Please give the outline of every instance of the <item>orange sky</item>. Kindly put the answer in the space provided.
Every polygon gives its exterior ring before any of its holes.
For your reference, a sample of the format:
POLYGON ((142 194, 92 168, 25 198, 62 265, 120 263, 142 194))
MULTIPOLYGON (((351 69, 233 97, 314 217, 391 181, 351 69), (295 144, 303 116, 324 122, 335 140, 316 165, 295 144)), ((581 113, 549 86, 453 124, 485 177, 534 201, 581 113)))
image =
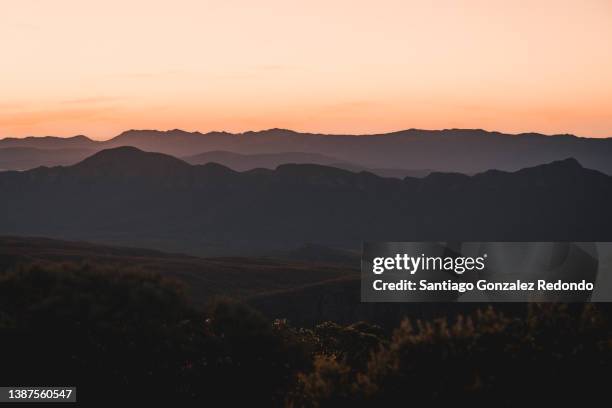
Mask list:
POLYGON ((306 1, 278 0, 2 0, 0 14, 0 136, 85 134, 102 140, 130 128, 243 131, 275 127, 330 133, 373 133, 409 128, 481 128, 511 132, 534 131, 599 137, 612 136, 612 0, 503 1, 315 0, 306 1))

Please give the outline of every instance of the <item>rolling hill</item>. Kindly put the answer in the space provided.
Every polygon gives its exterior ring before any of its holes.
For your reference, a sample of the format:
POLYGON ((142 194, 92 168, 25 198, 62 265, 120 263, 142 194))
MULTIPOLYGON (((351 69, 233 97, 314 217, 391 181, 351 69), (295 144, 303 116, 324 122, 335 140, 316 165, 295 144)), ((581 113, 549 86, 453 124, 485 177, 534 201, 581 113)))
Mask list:
POLYGON ((288 259, 254 258, 202 258, 145 249, 98 245, 85 242, 76 242, 30 237, 16 237, 0 236, 0 274, 5 270, 26 264, 37 263, 66 263, 87 264, 98 267, 113 268, 119 270, 158 274, 176 279, 184 284, 191 299, 198 305, 202 305, 215 296, 228 296, 239 299, 244 299, 259 295, 284 291, 349 276, 358 276, 358 260, 353 266, 341 265, 325 261, 297 261, 288 259))
MULTIPOLYGON (((338 258, 338 254, 327 248, 311 246, 298 250, 296 254, 285 254, 285 259, 256 257, 238 257, 204 258, 145 249, 94 244, 86 242, 58 240, 35 237, 22 237, 0 236, 0 278, 7 271, 30 265, 58 266, 63 265, 82 265, 112 273, 133 273, 141 275, 145 283, 148 274, 154 274, 180 282, 186 294, 196 307, 203 308, 212 300, 218 298, 231 298, 246 302, 270 318, 287 318, 294 324, 310 325, 329 320, 346 323, 369 319, 387 327, 394 327, 406 315, 422 318, 446 316, 450 313, 468 312, 478 308, 481 304, 439 303, 361 303, 360 296, 359 256, 354 254, 347 258, 338 258), (288 255, 303 258, 307 252, 306 259, 288 259, 288 255)), ((501 306, 505 310, 512 313, 512 306, 501 306)))

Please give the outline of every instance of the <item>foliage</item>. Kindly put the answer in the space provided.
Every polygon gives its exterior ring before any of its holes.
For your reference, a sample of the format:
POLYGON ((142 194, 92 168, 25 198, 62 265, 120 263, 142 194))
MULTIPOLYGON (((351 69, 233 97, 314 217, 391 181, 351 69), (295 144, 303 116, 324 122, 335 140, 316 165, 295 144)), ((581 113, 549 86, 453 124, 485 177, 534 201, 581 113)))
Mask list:
POLYGON ((215 302, 204 312, 194 309, 185 298, 180 286, 176 282, 140 272, 99 268, 84 264, 35 264, 17 268, 0 276, 0 359, 3 363, 1 382, 7 384, 73 384, 78 386, 80 400, 113 401, 120 399, 138 401, 205 401, 215 398, 222 398, 229 403, 245 398, 254 403, 279 406, 295 370, 304 368, 310 356, 297 345, 289 344, 289 339, 276 334, 272 325, 256 312, 240 303, 224 300, 215 302))
POLYGON ((401 402, 419 403, 436 406, 455 404, 477 406, 517 406, 525 402, 566 403, 573 398, 581 399, 606 393, 605 375, 612 361, 612 345, 609 328, 603 314, 591 305, 570 308, 566 305, 531 305, 525 318, 508 318, 490 308, 467 317, 459 316, 452 324, 446 319, 414 324, 407 320, 395 331, 389 344, 372 355, 365 370, 357 369, 336 360, 320 359, 315 362, 313 372, 301 374, 295 390, 289 397, 287 407, 331 407, 344 406, 361 407, 394 406, 401 402))
POLYGON ((197 309, 186 299, 182 286, 168 279, 141 271, 70 263, 60 264, 38 263, 18 267, 0 275, 0 359, 3 365, 0 381, 5 384, 50 384, 78 386, 80 400, 111 403, 119 400, 146 403, 172 402, 208 404, 223 401, 223 406, 273 406, 325 408, 349 405, 354 408, 411 404, 428 405, 515 406, 525 404, 561 404, 592 398, 607 392, 607 374, 612 366, 612 342, 607 307, 590 305, 531 304, 523 315, 509 317, 490 307, 469 315, 428 321, 405 319, 392 334, 371 323, 359 322, 348 326, 326 321, 311 328, 295 327, 282 318, 272 322, 246 304, 229 299, 215 299, 204 309, 197 309))

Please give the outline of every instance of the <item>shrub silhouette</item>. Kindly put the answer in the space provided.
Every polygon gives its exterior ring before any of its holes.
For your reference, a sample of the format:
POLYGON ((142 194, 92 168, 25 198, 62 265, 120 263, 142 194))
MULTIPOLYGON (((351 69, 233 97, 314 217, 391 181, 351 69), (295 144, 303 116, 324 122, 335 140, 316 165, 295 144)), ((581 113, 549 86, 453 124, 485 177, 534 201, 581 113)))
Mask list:
MULTIPOLYGON (((258 312, 242 303, 229 299, 217 299, 209 305, 206 312, 207 318, 206 323, 208 332, 217 344, 218 349, 222 351, 222 357, 218 362, 213 374, 216 389, 229 396, 244 396, 250 405, 259 400, 267 406, 282 405, 285 392, 292 384, 297 369, 306 369, 310 361, 308 348, 284 328, 270 323, 258 312)), ((227 396, 223 401, 228 402, 227 396)))
POLYGON ((373 351, 386 341, 384 331, 378 326, 364 322, 360 322, 346 326, 340 325, 333 322, 325 322, 316 326, 313 331, 319 343, 319 354, 329 357, 334 357, 335 360, 341 361, 355 368, 362 368, 366 365, 371 352, 373 351))
POLYGON ((290 338, 278 334, 271 323, 246 306, 230 301, 218 301, 205 312, 196 310, 186 301, 180 285, 159 276, 130 271, 71 264, 36 264, 21 267, 0 275, 0 357, 3 365, 0 381, 5 384, 39 384, 76 385, 79 389, 79 400, 96 402, 126 400, 141 402, 177 401, 202 402, 221 398, 231 405, 243 399, 268 406, 280 405, 296 369, 304 369, 308 356, 300 347, 289 344, 290 338))
POLYGON ((320 358, 315 362, 313 371, 299 376, 296 388, 290 395, 287 403, 288 407, 331 407, 342 406, 363 407, 394 406, 400 403, 418 403, 438 406, 454 404, 476 406, 516 406, 536 402, 565 404, 573 398, 580 400, 607 393, 605 370, 609 370, 612 359, 612 346, 609 328, 603 315, 591 305, 570 308, 565 305, 531 305, 525 319, 506 317, 490 308, 467 317, 459 316, 452 325, 446 319, 412 324, 408 319, 395 331, 389 344, 373 353, 365 370, 361 370, 334 359, 320 358))
POLYGON ((608 308, 589 305, 530 304, 523 316, 508 317, 492 308, 449 320, 415 321, 406 319, 390 336, 378 326, 364 322, 347 325, 325 322, 310 328, 293 327, 283 318, 273 322, 243 303, 228 299, 215 299, 203 310, 195 309, 186 299, 184 288, 174 281, 139 271, 70 263, 60 264, 41 263, 22 266, 0 274, 0 382, 5 384, 76 385, 80 401, 111 404, 120 400, 135 403, 221 404, 225 406, 350 407, 354 408, 416 404, 432 406, 463 404, 474 406, 565 405, 606 394, 612 359, 612 344, 608 308))

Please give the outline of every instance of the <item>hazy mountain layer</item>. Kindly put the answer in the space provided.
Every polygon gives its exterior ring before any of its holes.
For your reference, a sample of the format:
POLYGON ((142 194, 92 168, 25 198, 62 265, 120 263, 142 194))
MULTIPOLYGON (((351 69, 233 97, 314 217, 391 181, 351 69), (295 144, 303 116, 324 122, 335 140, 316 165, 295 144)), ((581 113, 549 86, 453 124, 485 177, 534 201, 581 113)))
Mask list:
POLYGON ((323 155, 314 153, 290 152, 278 153, 243 154, 226 151, 213 151, 185 157, 182 159, 191 164, 198 164, 217 163, 225 166, 237 171, 246 171, 258 168, 275 169, 280 165, 287 164, 316 164, 339 168, 355 172, 364 171, 368 171, 384 177, 390 177, 403 178, 408 176, 415 177, 422 177, 432 172, 431 170, 386 169, 379 168, 373 169, 347 162, 343 162, 338 159, 323 155))
POLYGON ((96 152, 96 149, 78 148, 52 149, 44 149, 28 147, 8 147, 4 148, 0 148, 0 169, 7 170, 26 170, 41 166, 48 166, 69 165, 74 164, 82 160, 96 152))
POLYGON ((548 136, 532 133, 511 135, 481 130, 457 129, 434 131, 419 130, 415 129, 385 134, 360 136, 308 134, 279 129, 233 134, 223 132, 193 133, 177 130, 166 131, 144 130, 127 131, 108 141, 96 142, 81 136, 65 139, 48 137, 44 138, 9 139, 0 140, 0 147, 75 148, 102 149, 121 146, 133 146, 143 150, 160 152, 180 157, 214 151, 226 151, 245 154, 263 154, 293 152, 323 155, 366 168, 377 169, 432 169, 465 173, 472 173, 493 169, 511 171, 548 162, 574 157, 585 167, 612 174, 612 138, 604 139, 579 138, 571 135, 548 136))

